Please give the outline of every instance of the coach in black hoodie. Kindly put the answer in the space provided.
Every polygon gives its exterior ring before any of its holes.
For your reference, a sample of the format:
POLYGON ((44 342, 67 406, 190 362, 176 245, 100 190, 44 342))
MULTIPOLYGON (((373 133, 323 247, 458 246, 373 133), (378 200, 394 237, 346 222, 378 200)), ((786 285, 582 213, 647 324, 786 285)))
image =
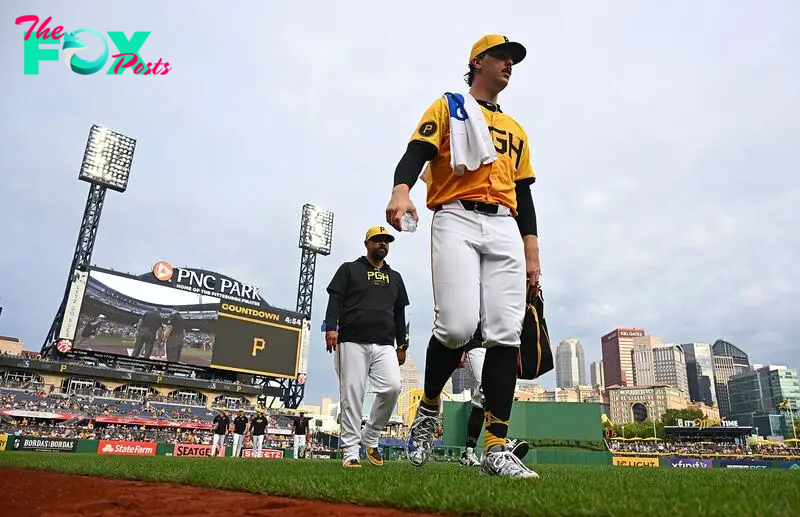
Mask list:
POLYGON ((340 266, 327 288, 329 299, 325 320, 327 351, 335 353, 335 365, 340 385, 341 441, 344 467, 360 467, 359 444, 364 445, 367 458, 372 464, 380 466, 383 462, 378 445, 379 433, 384 430, 394 409, 401 387, 400 365, 404 363, 408 346, 406 333, 405 308, 409 303, 402 277, 384 261, 394 238, 385 227, 377 226, 367 230, 365 239, 366 255, 340 266), (361 431, 362 407, 367 385, 376 397, 367 423, 361 431))

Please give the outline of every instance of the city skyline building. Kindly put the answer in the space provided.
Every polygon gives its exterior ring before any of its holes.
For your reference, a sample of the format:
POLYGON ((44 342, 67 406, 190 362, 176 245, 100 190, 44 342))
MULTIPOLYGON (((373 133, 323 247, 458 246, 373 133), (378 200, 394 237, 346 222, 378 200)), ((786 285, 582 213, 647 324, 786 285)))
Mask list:
POLYGON ((653 351, 653 347, 663 343, 661 340, 654 336, 645 335, 633 338, 633 351, 634 385, 639 386, 650 386, 656 383, 656 377, 654 369, 653 351))
POLYGON ((562 389, 576 387, 586 384, 585 364, 585 357, 582 345, 578 339, 571 338, 560 341, 556 351, 555 365, 556 373, 556 387, 562 389))
POLYGON ((729 419, 736 420, 739 424, 757 427, 760 435, 781 435, 788 431, 788 422, 797 417, 800 410, 800 387, 796 369, 780 365, 754 365, 752 370, 734 375, 729 379, 727 385, 730 401, 729 419), (788 407, 783 407, 785 402, 788 407))
POLYGON ((667 385, 679 389, 689 398, 689 390, 687 373, 684 352, 680 345, 670 344, 664 344, 653 347, 653 356, 655 383, 667 385))
POLYGON ((602 361, 599 361, 590 363, 590 378, 591 386, 602 390, 605 386, 602 361))
POLYGON ((726 417, 730 414, 731 409, 728 385, 730 378, 737 374, 743 373, 750 370, 750 362, 749 357, 746 353, 736 346, 725 340, 719 339, 712 345, 713 371, 714 369, 715 386, 720 414, 726 417))
POLYGON ((451 377, 453 393, 455 394, 459 394, 472 389, 472 376, 466 364, 463 368, 457 368, 451 377))
POLYGON ((681 345, 685 357, 690 400, 693 402, 702 402, 709 406, 717 406, 716 385, 713 369, 713 359, 710 345, 706 343, 687 343, 681 345))
POLYGON ((601 342, 603 373, 605 386, 634 386, 634 371, 633 362, 635 337, 642 337, 646 335, 645 329, 632 328, 618 328, 601 337, 601 342))

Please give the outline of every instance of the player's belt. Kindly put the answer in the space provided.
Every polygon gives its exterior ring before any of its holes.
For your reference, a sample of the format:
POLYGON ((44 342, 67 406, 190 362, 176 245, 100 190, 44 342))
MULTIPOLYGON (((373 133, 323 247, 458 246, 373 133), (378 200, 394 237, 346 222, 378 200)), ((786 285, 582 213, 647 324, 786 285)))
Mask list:
MULTIPOLYGON (((488 215, 498 215, 503 205, 486 203, 478 201, 464 200, 459 200, 457 201, 466 211, 473 211, 488 215)), ((444 207, 441 205, 434 207, 434 213, 439 211, 444 207)))

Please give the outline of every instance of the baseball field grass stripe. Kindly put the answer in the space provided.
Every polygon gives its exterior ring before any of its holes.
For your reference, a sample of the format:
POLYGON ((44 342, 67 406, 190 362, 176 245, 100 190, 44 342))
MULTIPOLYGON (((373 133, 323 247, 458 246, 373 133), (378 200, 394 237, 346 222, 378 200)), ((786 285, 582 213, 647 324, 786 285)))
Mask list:
POLYGON ((168 482, 292 497, 453 514, 479 514, 487 516, 622 516, 673 517, 677 515, 728 516, 754 511, 760 516, 791 516, 800 506, 800 472, 789 470, 729 470, 653 469, 603 466, 562 466, 540 465, 535 467, 543 479, 522 481, 499 478, 486 478, 455 464, 430 463, 423 468, 415 468, 403 462, 387 462, 381 469, 366 464, 362 469, 343 469, 339 461, 313 460, 257 460, 237 458, 197 458, 104 456, 77 454, 0 452, 0 467, 19 467, 133 480, 168 482))

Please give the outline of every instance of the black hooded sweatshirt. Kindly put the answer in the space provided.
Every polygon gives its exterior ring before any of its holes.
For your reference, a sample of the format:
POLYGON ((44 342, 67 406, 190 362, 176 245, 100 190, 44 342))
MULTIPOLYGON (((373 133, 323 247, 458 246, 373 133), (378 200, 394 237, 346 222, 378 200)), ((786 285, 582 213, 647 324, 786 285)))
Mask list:
POLYGON ((409 302, 402 276, 385 262, 382 268, 376 268, 363 256, 356 260, 342 264, 335 274, 327 288, 329 299, 325 320, 325 330, 336 330, 338 325, 339 342, 353 342, 365 344, 393 345, 396 341, 398 346, 406 343, 406 332, 405 309, 409 302))

